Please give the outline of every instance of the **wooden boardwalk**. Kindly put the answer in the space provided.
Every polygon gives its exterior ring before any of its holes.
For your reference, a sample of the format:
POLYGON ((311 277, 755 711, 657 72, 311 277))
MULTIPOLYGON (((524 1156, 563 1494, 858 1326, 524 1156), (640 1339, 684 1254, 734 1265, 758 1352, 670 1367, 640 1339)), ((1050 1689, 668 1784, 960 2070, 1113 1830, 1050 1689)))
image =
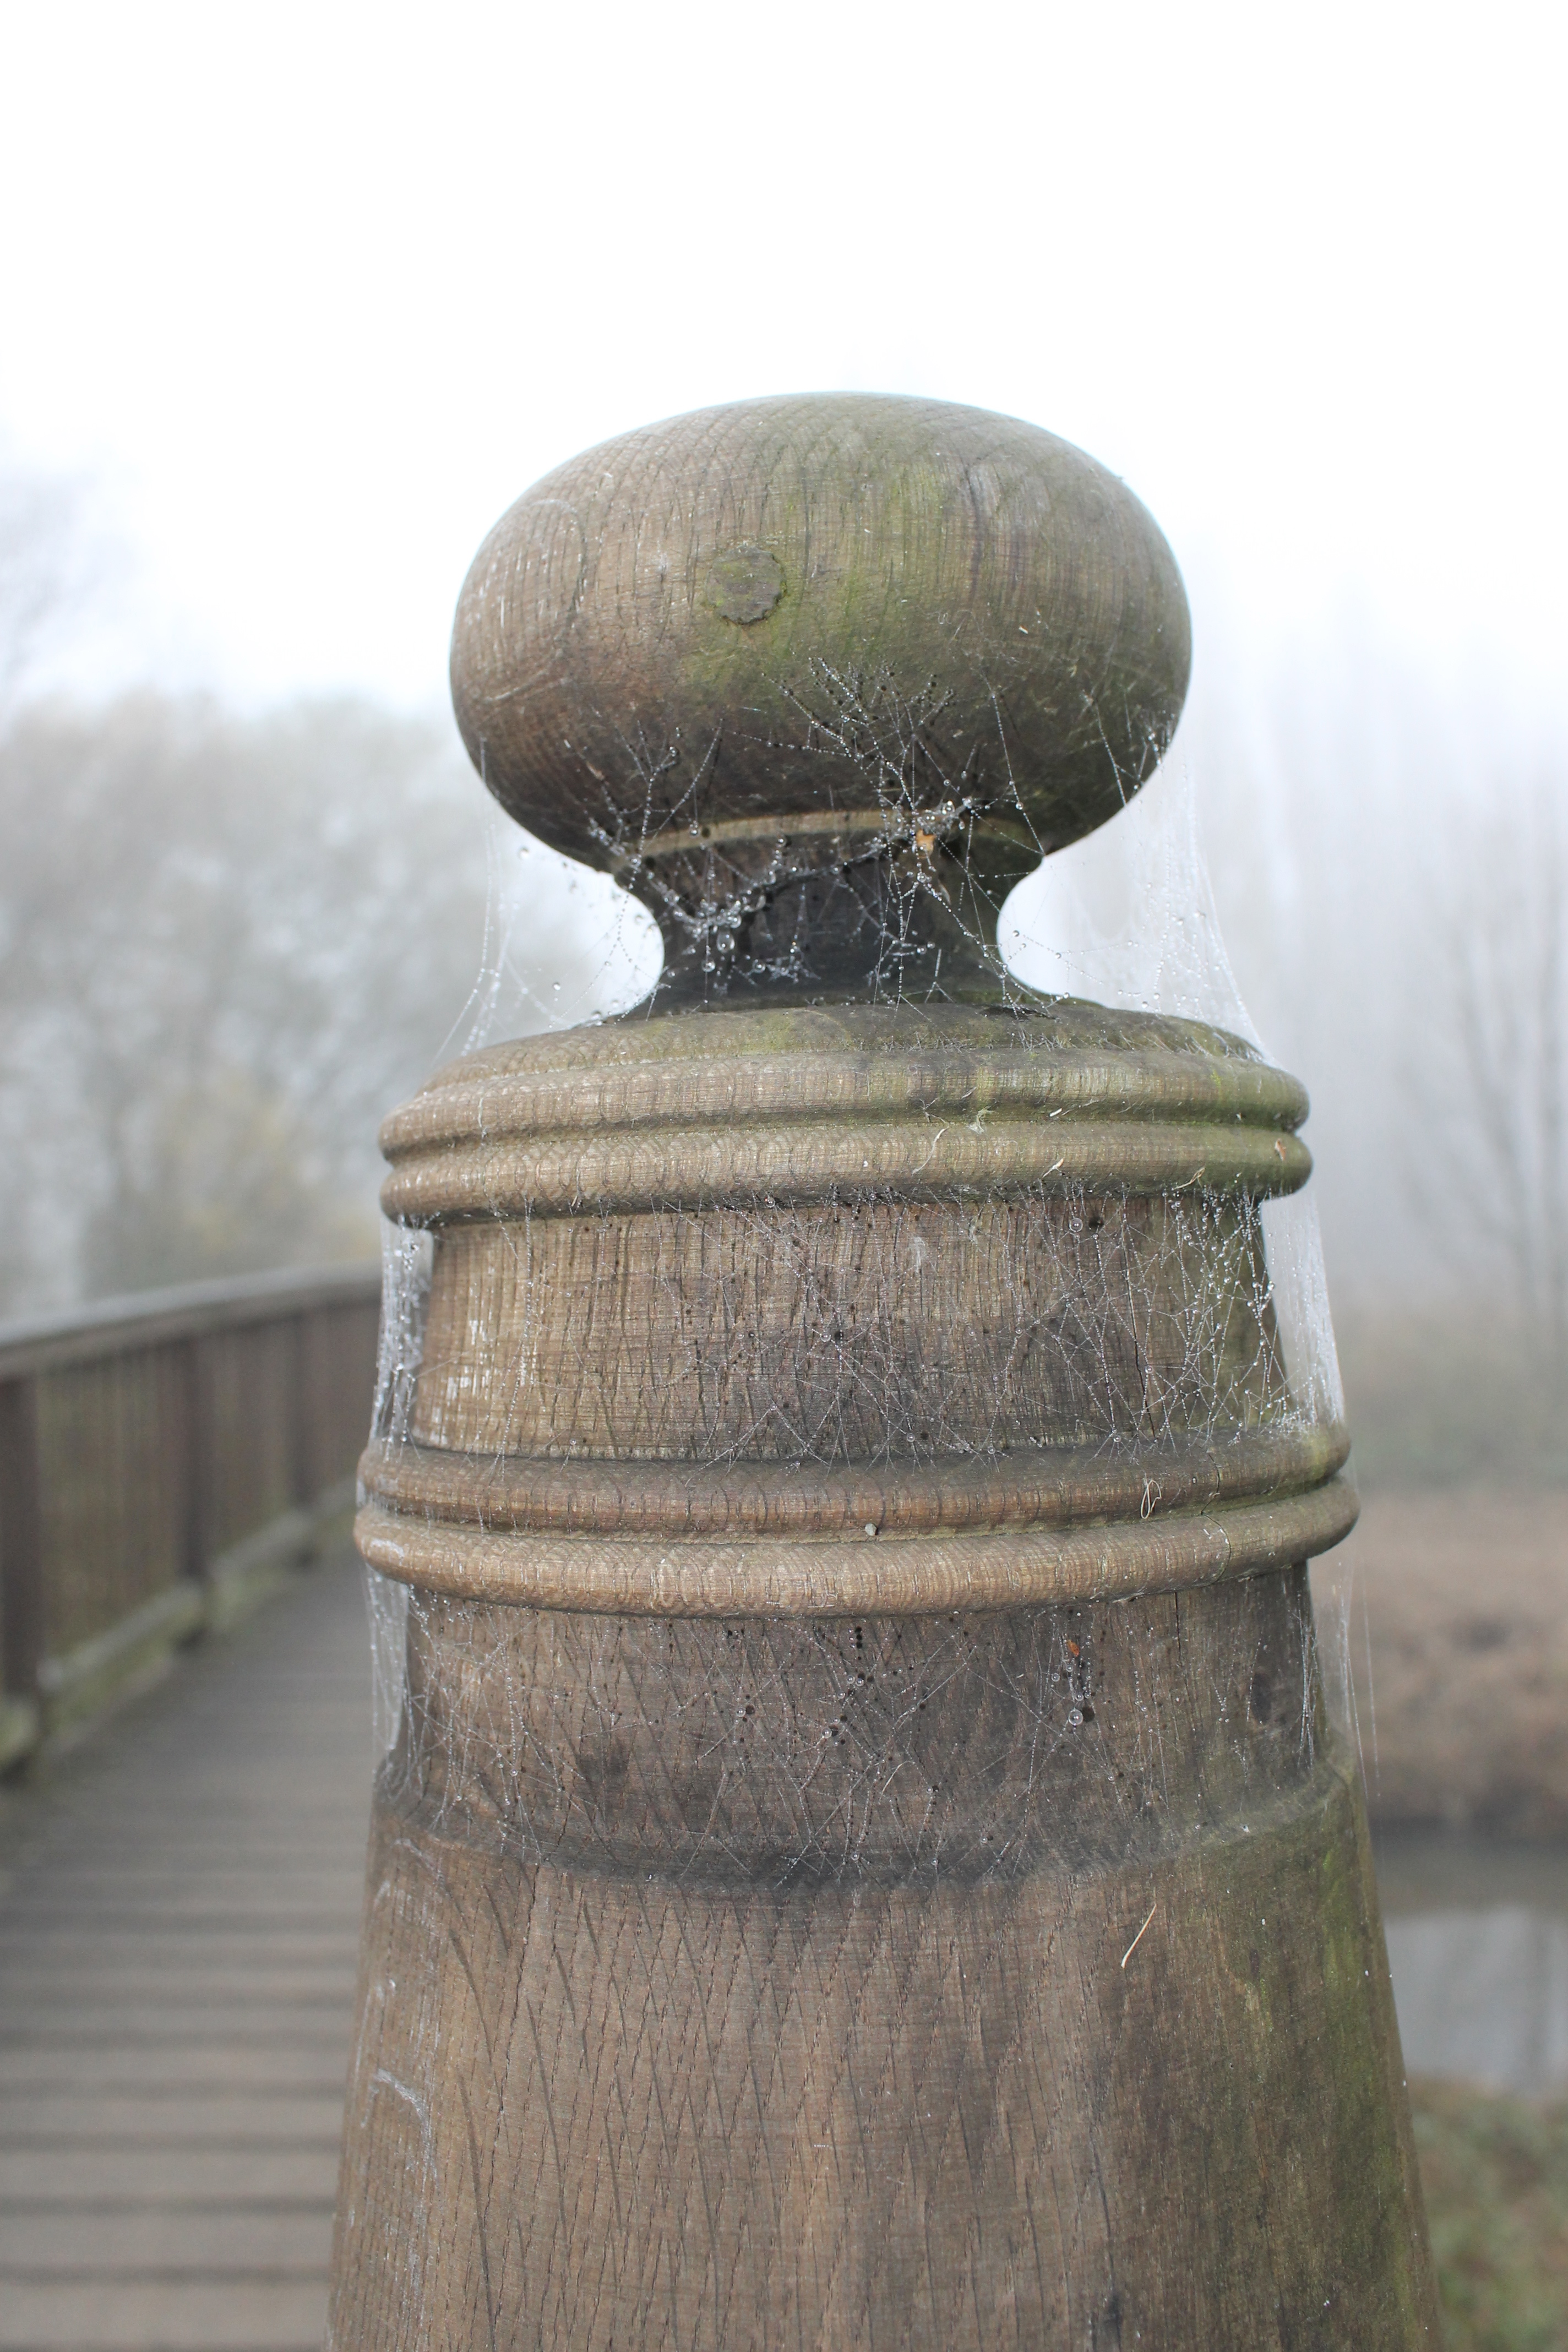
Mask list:
POLYGON ((340 1552, 245 1624, 180 1656, 170 1675, 91 1734, 41 1782, 0 1793, 0 2352, 283 2352, 321 2344, 371 1778, 368 1639, 356 1564, 340 1552))
MULTIPOLYGON (((0 1788, 0 2352, 292 2352, 321 2343, 342 2089, 346 2074, 369 1791, 369 1646, 356 1561, 340 1551, 247 1622, 182 1654, 170 1673, 34 1781, 0 1788)), ((1465 1890, 1402 1883, 1414 1864, 1400 1847, 1388 1887, 1396 1984, 1413 2054, 1435 2072, 1454 2072, 1444 2009, 1423 2008, 1428 1968, 1410 1939, 1456 1924, 1474 1943, 1499 1904, 1568 1916, 1531 1856, 1533 1896, 1502 1878, 1465 1890)), ((1460 1983, 1447 1946, 1436 1973, 1450 2009, 1459 1990, 1499 2033, 1507 2026, 1508 1985, 1460 1983)))

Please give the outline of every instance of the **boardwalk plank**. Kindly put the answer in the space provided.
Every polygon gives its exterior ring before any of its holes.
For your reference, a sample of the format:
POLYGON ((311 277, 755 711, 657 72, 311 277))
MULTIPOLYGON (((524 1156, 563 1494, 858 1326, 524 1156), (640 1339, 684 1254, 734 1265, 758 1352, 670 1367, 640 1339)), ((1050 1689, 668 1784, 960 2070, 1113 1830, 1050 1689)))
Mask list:
POLYGON ((279 2143, 337 2147, 342 2123, 342 2092, 323 2096, 271 2095, 260 2088, 236 2095, 146 2092, 132 2096, 104 2089, 94 2095, 12 2094, 5 2100, 5 2135, 7 2145, 20 2148, 70 2142, 86 2146, 196 2144, 220 2146, 279 2143))
POLYGON ((324 2281, 258 2281, 237 2278, 216 2283, 115 2281, 40 2284, 8 2283, 0 2305, 0 2352, 319 2352, 323 2326, 324 2281))
POLYGON ((161 1927, 150 1921, 144 1930, 110 1927, 102 1931, 59 1927, 46 1920, 34 1934, 0 1933, 0 1992, 8 1973, 7 1963, 20 1945, 29 1964, 77 1958, 146 1967, 196 1955, 204 1966, 219 1969, 230 1959, 242 1966, 259 1958, 275 1965, 290 1960, 308 1965, 346 1960, 353 1967, 358 1960, 354 1931, 330 1932, 309 1927, 296 1928, 286 1923, 238 1930, 227 1926, 207 1926, 198 1920, 161 1927))
POLYGON ((58 2049, 152 2048, 224 2042, 240 2050, 272 2049, 280 2043, 346 2045, 341 1987, 322 1995, 157 2002, 132 1999, 28 2003, 30 2014, 0 2024, 0 2070, 11 2052, 58 2049))
POLYGON ((84 2231, 79 2207, 0 2214, 0 2273, 15 2283, 41 2284, 52 2279, 170 2275, 216 2284, 226 2273, 319 2279, 326 2273, 331 2233, 331 2205, 286 2207, 256 2204, 231 2206, 146 2204, 95 2210, 84 2231))
POLYGON ((344 1963, 238 1966, 224 1969, 220 1974, 187 1951, 185 1965, 104 1965, 84 1951, 71 1967, 63 1962, 15 1969, 0 1978, 0 2017, 12 2026, 21 2013, 67 2012, 78 2003, 110 2001, 120 1993, 130 2004, 161 2000, 172 2011, 185 2004, 195 2007, 218 2000, 342 2002, 351 2007, 355 1969, 344 1963))
POLYGON ((313 2001, 292 2000, 266 2003, 236 2000, 168 2005, 121 2000, 86 2004, 34 2005, 32 2015, 0 2027, 0 2080, 14 2053, 114 2046, 130 2049, 198 2046, 222 2041, 242 2050, 269 2048, 282 2038, 300 2045, 344 2045, 346 2032, 341 1999, 335 1994, 313 2001))
POLYGON ((228 2095, 315 2096, 340 2103, 350 2050, 349 2035, 336 2029, 327 2040, 298 2035, 273 2046, 238 2044, 232 2041, 140 2042, 121 2038, 104 2042, 0 2048, 0 2097, 5 2101, 7 2129, 19 2119, 22 2103, 30 2096, 86 2098, 128 2093, 165 2101, 195 2092, 228 2095))
MULTIPOLYGON (((239 2148, 132 2147, 37 2149, 0 2146, 0 2211, 22 2211, 72 2203, 82 2212, 84 2231, 90 2228, 92 2210, 106 2202, 122 2203, 158 2200, 173 2207, 191 2203, 237 2203, 320 2199, 331 2207, 337 2186, 336 2147, 249 2147, 239 2148)), ((5 2276, 0 2272, 0 2300, 4 2300, 5 2276)))
POLYGON ((369 1660, 356 1570, 340 1559, 247 1624, 179 1658, 166 1678, 79 1744, 46 1781, 0 1792, 0 2352, 292 2352, 320 2344, 352 2011, 369 1790, 369 1660))

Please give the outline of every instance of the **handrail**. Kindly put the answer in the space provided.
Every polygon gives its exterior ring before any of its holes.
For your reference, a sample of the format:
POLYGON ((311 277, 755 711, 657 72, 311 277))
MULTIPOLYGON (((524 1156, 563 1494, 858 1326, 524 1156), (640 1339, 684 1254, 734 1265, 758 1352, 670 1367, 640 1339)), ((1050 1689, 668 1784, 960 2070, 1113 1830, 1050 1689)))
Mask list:
POLYGON ((379 1297, 380 1269, 376 1263, 362 1261, 317 1268, 278 1270, 117 1296, 25 1318, 0 1320, 0 1381, 42 1369, 123 1351, 154 1339, 180 1336, 268 1319, 294 1304, 310 1305, 379 1297))
POLYGON ((378 1315, 379 1269, 355 1264, 202 1282, 0 1325, 0 1769, 105 1699, 177 1642, 230 1618, 317 1547, 324 1521, 352 1503, 353 1466, 370 1418, 378 1315))

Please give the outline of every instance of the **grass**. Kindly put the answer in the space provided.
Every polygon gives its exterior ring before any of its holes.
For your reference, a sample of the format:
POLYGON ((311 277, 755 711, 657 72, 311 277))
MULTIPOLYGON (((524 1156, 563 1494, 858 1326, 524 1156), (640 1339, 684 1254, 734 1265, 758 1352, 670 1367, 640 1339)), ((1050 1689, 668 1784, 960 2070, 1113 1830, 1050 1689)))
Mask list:
POLYGON ((1568 2102, 1542 2105, 1457 2084, 1427 2081, 1411 2084, 1415 2137, 1447 2326, 1449 2352, 1564 2352, 1568 2345, 1568 2102))

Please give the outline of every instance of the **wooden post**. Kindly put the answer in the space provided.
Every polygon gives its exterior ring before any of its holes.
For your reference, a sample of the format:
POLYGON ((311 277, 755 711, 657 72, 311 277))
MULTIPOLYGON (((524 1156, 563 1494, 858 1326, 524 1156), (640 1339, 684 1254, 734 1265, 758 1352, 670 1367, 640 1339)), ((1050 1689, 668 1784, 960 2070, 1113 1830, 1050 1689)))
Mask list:
POLYGON ((659 915, 667 964, 651 1012, 479 1054, 442 1073, 385 1128, 388 1213, 434 1233, 434 1276, 409 1433, 367 1453, 361 1549, 409 1592, 402 1724, 376 1789, 329 2336, 338 2352, 487 2347, 1325 2347, 1440 2341, 1359 1785, 1323 1714, 1305 1563, 1352 1524, 1344 1433, 1292 1391, 1274 1328, 1258 1204, 1306 1181, 1302 1091, 1237 1041, 1199 1025, 1030 996, 994 959, 999 898, 1040 856, 1110 816, 1158 761, 1186 687, 1186 607, 1169 550, 1136 500, 1079 452, 1012 421, 924 403, 842 398, 746 404, 626 437, 548 478, 491 534, 463 593, 453 655, 458 713, 491 789, 542 837, 618 872, 659 915))
POLYGON ((321 1309, 302 1307, 292 1316, 290 1331, 292 1410, 291 1449, 293 1501, 298 1508, 308 1508, 329 1481, 321 1469, 323 1422, 330 1408, 323 1375, 327 1320, 321 1309))
POLYGON ((0 1381, 0 1770, 33 1745, 38 1724, 38 1669, 45 1653, 47 1633, 43 1567, 43 1526, 38 1460, 37 1382, 26 1374, 0 1381))
POLYGON ((176 1439, 179 1486, 184 1497, 184 1574, 199 1584, 208 1580, 216 1549, 216 1444, 212 1393, 211 1347, 207 1336, 198 1331, 186 1338, 182 1346, 176 1439))

